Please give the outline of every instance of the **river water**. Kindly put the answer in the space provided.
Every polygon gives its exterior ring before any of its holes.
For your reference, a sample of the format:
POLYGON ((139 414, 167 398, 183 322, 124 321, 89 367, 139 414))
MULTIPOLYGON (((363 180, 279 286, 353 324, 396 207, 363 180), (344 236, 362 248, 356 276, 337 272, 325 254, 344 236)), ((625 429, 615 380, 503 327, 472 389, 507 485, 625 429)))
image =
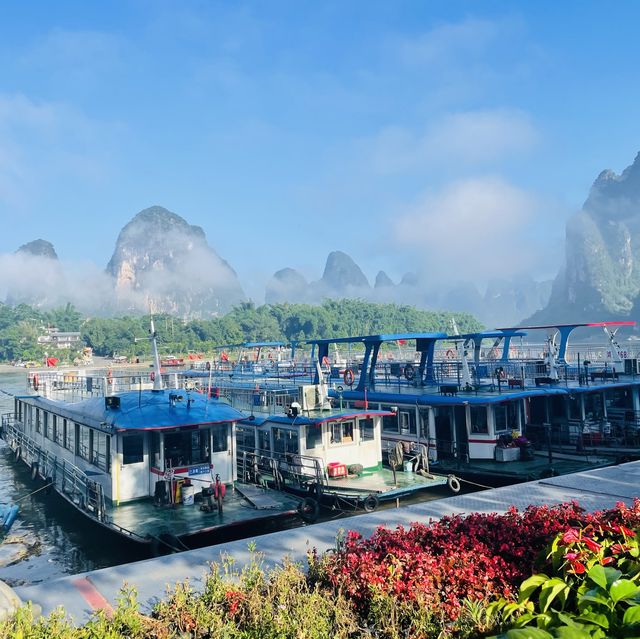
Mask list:
MULTIPOLYGON (((11 450, 0 439, 0 503, 19 502, 21 511, 8 536, 0 546, 0 579, 13 586, 34 584, 67 575, 120 564, 144 558, 135 551, 93 540, 83 516, 54 494, 46 495, 44 490, 31 494, 42 486, 42 481, 32 481, 28 467, 22 463, 15 463, 11 450)), ((26 389, 26 371, 18 370, 7 373, 0 372, 0 414, 11 413, 13 409, 13 394, 23 394, 26 389)), ((425 501, 451 496, 447 490, 439 488, 412 500, 425 501)))

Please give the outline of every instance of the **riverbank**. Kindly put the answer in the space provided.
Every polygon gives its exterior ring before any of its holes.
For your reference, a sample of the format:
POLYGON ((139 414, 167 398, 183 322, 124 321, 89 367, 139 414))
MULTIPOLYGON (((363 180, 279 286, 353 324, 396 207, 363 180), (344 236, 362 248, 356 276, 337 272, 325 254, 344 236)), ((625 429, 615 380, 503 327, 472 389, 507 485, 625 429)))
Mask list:
POLYGON ((553 504, 576 501, 589 512, 610 508, 620 501, 631 506, 634 497, 640 496, 640 461, 623 465, 552 478, 402 507, 265 535, 254 539, 240 541, 94 571, 15 589, 22 601, 31 601, 40 606, 45 616, 61 605, 79 623, 87 620, 94 610, 116 606, 124 582, 135 588, 143 611, 148 612, 166 593, 167 587, 188 579, 192 589, 201 590, 210 562, 223 562, 225 558, 231 556, 237 569, 250 565, 257 552, 264 554, 266 569, 279 565, 286 556, 296 562, 305 563, 308 551, 314 548, 322 552, 334 547, 337 536, 348 529, 369 537, 379 526, 392 529, 398 526, 408 526, 414 522, 426 522, 448 515, 497 512, 503 513, 513 506, 522 511, 530 505, 553 504))

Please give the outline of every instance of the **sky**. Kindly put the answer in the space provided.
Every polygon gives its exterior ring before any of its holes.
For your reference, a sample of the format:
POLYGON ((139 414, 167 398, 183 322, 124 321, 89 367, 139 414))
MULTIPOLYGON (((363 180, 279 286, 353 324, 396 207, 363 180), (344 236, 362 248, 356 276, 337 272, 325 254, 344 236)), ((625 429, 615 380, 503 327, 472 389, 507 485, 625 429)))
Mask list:
POLYGON ((52 242, 62 261, 82 271, 89 263, 103 270, 112 254, 119 231, 140 210, 159 204, 203 228, 212 247, 233 266, 248 294, 259 302, 266 282, 277 269, 295 267, 309 279, 320 278, 328 252, 342 249, 355 259, 372 283, 381 268, 396 281, 409 270, 435 282, 468 280, 482 286, 491 278, 526 272, 539 279, 553 277, 563 260, 565 223, 582 205, 595 178, 605 167, 621 173, 640 150, 638 58, 640 6, 637 2, 349 1, 189 2, 145 1, 88 3, 62 1, 0 4, 0 254, 13 253, 20 245, 40 237, 52 242))

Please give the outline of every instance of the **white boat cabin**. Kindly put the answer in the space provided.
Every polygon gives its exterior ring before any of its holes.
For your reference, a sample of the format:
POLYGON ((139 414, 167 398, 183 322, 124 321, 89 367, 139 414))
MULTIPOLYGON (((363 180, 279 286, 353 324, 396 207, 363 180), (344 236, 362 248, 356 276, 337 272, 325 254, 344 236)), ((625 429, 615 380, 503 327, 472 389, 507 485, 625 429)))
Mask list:
POLYGON ((237 427, 238 448, 241 456, 243 452, 284 461, 300 456, 316 460, 321 468, 332 473, 344 473, 351 465, 359 465, 365 470, 378 470, 382 465, 381 428, 382 418, 390 413, 376 410, 352 411, 309 411, 299 414, 295 411, 286 415, 253 416, 242 421, 237 427))
POLYGON ((143 390, 104 397, 98 397, 74 403, 56 401, 36 396, 15 397, 14 421, 33 444, 62 462, 75 466, 102 486, 105 498, 116 504, 155 495, 157 482, 171 478, 189 478, 193 481, 211 482, 216 473, 223 483, 231 483, 236 479, 235 448, 236 423, 244 415, 227 404, 193 393, 171 390, 143 390))

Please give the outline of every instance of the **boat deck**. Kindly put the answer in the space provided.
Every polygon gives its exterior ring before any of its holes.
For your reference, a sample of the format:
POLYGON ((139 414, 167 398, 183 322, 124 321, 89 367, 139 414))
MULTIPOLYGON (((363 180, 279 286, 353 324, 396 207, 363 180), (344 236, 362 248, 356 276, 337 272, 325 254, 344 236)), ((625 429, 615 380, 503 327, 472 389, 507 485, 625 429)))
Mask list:
POLYGON ((531 460, 519 460, 515 462, 501 462, 489 459, 476 459, 467 463, 457 460, 441 460, 432 466, 431 471, 442 473, 451 472, 466 477, 472 476, 484 479, 493 478, 500 483, 511 483, 519 481, 523 482, 546 477, 581 472, 613 465, 615 460, 611 458, 590 456, 579 457, 554 453, 550 463, 547 456, 537 455, 531 460))
POLYGON ((431 479, 412 472, 396 471, 396 479, 394 483, 393 472, 385 468, 371 473, 364 473, 360 476, 352 475, 347 477, 329 478, 328 489, 333 490, 341 490, 366 493, 375 493, 390 496, 400 495, 446 484, 447 480, 447 475, 435 475, 431 479))
POLYGON ((243 496, 245 484, 238 484, 236 489, 228 488, 223 504, 223 511, 220 515, 215 508, 213 512, 202 511, 198 501, 191 505, 178 504, 157 506, 149 499, 122 504, 118 506, 112 505, 107 506, 107 513, 110 522, 125 529, 135 532, 139 535, 157 537, 163 533, 167 533, 177 537, 184 537, 250 523, 262 519, 274 520, 283 517, 290 517, 296 514, 299 500, 287 494, 262 490, 263 496, 254 495, 254 499, 250 501, 243 496), (265 505, 265 498, 268 498, 269 504, 265 505), (257 503, 262 498, 261 504, 257 503))

